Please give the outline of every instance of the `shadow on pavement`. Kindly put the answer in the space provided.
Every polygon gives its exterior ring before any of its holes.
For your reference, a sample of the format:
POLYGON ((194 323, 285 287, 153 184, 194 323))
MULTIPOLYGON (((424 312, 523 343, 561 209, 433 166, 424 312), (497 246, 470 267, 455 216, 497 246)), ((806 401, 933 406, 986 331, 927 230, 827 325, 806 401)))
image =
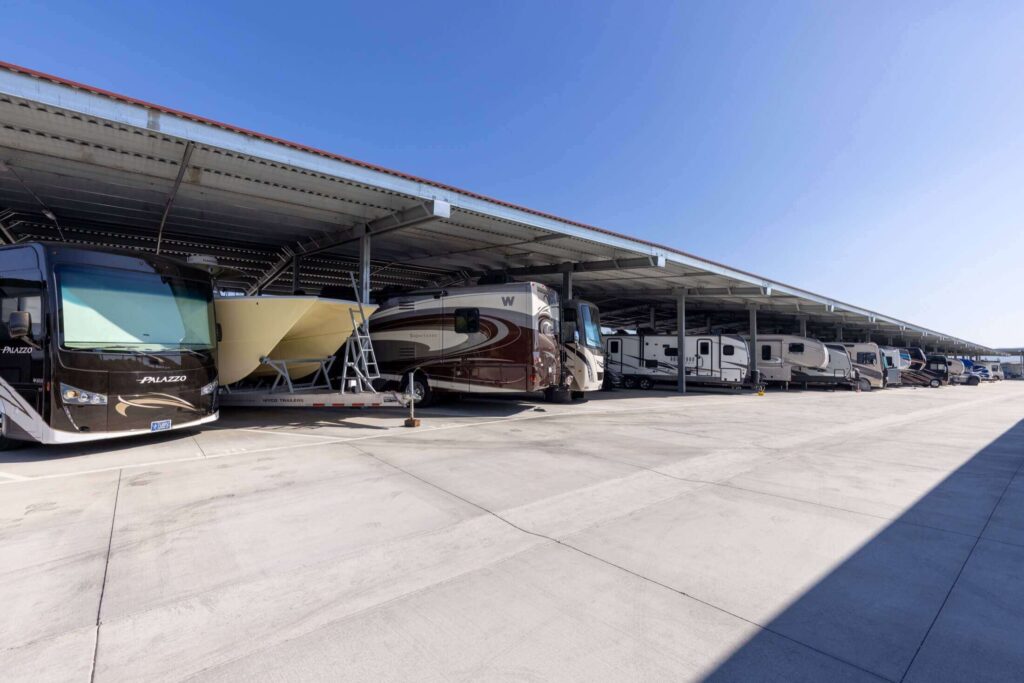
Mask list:
POLYGON ((813 680, 821 673, 810 664, 821 654, 846 662, 851 679, 904 681, 967 680, 1024 680, 1024 419, 980 451, 780 613, 722 663, 706 681, 813 680), (816 651, 803 658, 777 655, 780 636, 816 651))
POLYGON ((31 462, 46 460, 58 460, 114 451, 134 449, 147 446, 153 446, 190 439, 198 433, 199 429, 192 428, 158 434, 145 433, 128 437, 105 439, 79 444, 55 445, 46 445, 26 441, 23 446, 0 452, 0 464, 31 462))

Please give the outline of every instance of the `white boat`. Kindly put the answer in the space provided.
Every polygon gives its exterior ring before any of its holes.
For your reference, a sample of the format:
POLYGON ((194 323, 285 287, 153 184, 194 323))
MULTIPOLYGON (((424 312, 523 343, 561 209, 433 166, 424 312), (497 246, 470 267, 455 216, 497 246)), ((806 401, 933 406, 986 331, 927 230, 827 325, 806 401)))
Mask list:
MULTIPOLYGON (((356 302, 311 296, 228 296, 215 298, 217 321, 221 328, 221 338, 218 344, 218 363, 219 381, 224 386, 249 377, 273 375, 275 371, 261 362, 264 356, 274 360, 321 359, 333 355, 353 333, 353 312, 360 306, 356 302)), ((316 371, 319 363, 288 363, 289 373, 293 379, 300 379, 316 371)), ((376 306, 363 304, 363 311, 367 317, 375 310, 376 306)))

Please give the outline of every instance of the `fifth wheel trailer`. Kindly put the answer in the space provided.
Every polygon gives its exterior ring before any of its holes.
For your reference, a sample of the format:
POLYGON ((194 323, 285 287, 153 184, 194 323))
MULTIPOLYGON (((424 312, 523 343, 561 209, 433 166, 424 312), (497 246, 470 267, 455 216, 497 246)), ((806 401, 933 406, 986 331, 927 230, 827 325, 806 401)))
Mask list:
POLYGON ((559 293, 537 282, 519 282, 410 292, 389 299, 370 318, 370 331, 382 378, 391 383, 402 383, 409 372, 413 372, 413 393, 419 401, 428 401, 434 391, 472 393, 552 392, 562 385, 579 398, 583 392, 599 389, 603 384, 604 362, 597 308, 579 299, 567 303, 574 308, 562 330, 559 293), (563 352, 560 335, 567 337, 563 352))
POLYGON ((764 382, 777 382, 787 386, 791 382, 800 380, 794 378, 794 370, 799 377, 799 368, 826 369, 829 361, 829 353, 825 344, 817 340, 793 335, 759 335, 757 337, 757 348, 753 350, 757 358, 757 367, 764 382))
POLYGON ((801 367, 793 369, 793 380, 806 385, 816 385, 830 387, 840 386, 852 388, 858 383, 858 374, 847 350, 842 343, 837 344, 826 344, 829 358, 827 366, 823 368, 815 368, 801 367))
POLYGON ((874 343, 867 342, 865 343, 843 343, 852 360, 854 367, 857 371, 859 385, 862 390, 869 391, 873 388, 884 388, 886 384, 886 374, 883 354, 879 346, 874 343))
POLYGON ((0 345, 0 405, 3 445, 25 440, 50 444, 82 442, 197 426, 218 419, 217 379, 214 357, 216 337, 210 276, 204 271, 158 256, 42 243, 28 243, 0 248, 0 307, 3 317, 0 345))
MULTIPOLYGON (((617 374, 625 387, 651 388, 657 382, 675 382, 678 374, 678 343, 676 335, 617 334, 605 338, 605 355, 608 372, 617 374)), ((741 337, 724 335, 695 335, 685 337, 685 365, 687 382, 691 384, 737 388, 746 381, 749 368, 749 356, 746 342, 741 337)))

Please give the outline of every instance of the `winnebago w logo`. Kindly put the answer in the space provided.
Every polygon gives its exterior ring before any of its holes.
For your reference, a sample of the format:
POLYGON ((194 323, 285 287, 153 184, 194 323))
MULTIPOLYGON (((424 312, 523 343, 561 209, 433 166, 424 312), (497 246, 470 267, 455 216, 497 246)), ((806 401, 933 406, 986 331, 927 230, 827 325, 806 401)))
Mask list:
POLYGON ((507 307, 514 305, 514 296, 501 296, 502 305, 507 307))

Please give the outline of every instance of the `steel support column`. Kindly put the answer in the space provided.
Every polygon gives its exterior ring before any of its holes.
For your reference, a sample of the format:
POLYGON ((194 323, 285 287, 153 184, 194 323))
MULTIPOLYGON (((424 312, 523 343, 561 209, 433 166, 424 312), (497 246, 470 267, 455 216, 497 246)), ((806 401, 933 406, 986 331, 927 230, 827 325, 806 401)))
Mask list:
POLYGON ((649 326, 653 334, 656 329, 656 310, 654 306, 649 306, 649 326))
POLYGON ((685 347, 686 325, 686 294, 685 290, 678 290, 676 297, 677 339, 677 362, 678 366, 677 379, 677 391, 683 394, 686 394, 686 379, 685 364, 686 354, 685 347))
POLYGON ((300 290, 300 258, 296 255, 292 260, 292 293, 297 295, 300 290))
POLYGON ((367 304, 371 303, 370 298, 371 238, 370 231, 364 228, 359 237, 358 258, 359 256, 358 269, 358 284, 359 290, 358 295, 360 303, 367 304))
POLYGON ((798 318, 800 329, 800 336, 807 338, 807 329, 808 315, 799 315, 798 318))
POLYGON ((567 269, 562 272, 562 297, 565 302, 573 298, 573 279, 572 277, 573 273, 571 269, 567 269))
POLYGON ((757 308, 756 304, 749 304, 749 323, 750 345, 750 366, 751 378, 757 383, 759 383, 758 370, 757 329, 757 308))
POLYGON ((836 324, 835 329, 836 341, 841 342, 843 341, 843 328, 842 324, 836 324))

